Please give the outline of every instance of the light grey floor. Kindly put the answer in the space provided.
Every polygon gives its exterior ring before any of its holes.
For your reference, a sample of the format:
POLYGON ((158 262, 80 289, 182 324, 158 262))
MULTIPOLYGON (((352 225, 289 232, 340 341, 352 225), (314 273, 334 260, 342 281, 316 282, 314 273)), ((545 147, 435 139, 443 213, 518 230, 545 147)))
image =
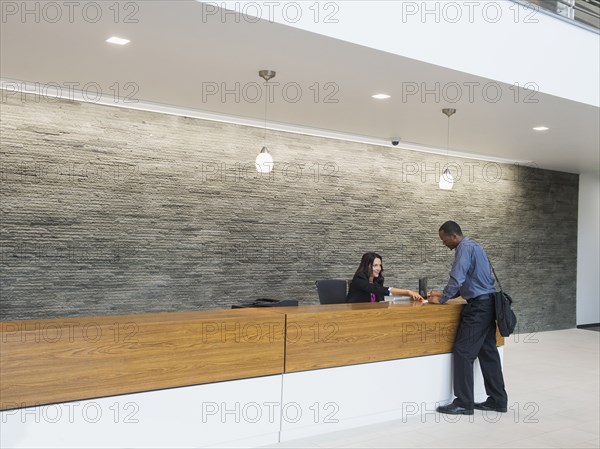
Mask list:
POLYGON ((504 414, 476 412, 472 417, 464 416, 456 417, 431 413, 400 420, 331 433, 269 446, 284 448, 337 448, 341 447, 392 448, 600 448, 600 333, 580 328, 542 333, 514 335, 507 339, 504 356, 504 372, 509 400, 509 412, 504 414))

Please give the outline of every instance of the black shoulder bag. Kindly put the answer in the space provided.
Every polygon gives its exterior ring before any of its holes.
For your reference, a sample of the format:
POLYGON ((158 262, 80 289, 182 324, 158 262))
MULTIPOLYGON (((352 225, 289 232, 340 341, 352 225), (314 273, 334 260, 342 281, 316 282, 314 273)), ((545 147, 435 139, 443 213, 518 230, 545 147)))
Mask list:
POLYGON ((490 261, 490 265, 496 281, 501 291, 494 293, 495 306, 496 320, 500 334, 504 337, 508 337, 514 332, 517 321, 516 315, 512 309, 512 299, 507 293, 503 291, 501 284, 490 261))

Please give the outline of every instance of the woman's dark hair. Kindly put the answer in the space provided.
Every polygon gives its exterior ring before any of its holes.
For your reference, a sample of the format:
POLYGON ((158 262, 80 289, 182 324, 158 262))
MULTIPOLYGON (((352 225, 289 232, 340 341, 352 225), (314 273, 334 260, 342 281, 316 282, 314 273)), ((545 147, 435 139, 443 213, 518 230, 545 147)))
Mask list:
MULTIPOLYGON (((379 258, 382 262, 382 258, 379 254, 372 252, 368 252, 363 255, 360 264, 355 274, 356 275, 361 273, 365 275, 367 280, 371 274, 373 264, 376 258, 379 258)), ((380 272, 379 277, 373 279, 375 283, 384 284, 383 267, 383 261, 382 264, 382 268, 380 272)))

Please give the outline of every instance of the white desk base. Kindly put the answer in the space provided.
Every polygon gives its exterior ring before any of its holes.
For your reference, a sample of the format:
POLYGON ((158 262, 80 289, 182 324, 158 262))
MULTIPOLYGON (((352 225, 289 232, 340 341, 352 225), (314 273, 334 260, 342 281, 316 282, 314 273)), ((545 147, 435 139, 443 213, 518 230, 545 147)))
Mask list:
MULTIPOLYGON (((0 412, 0 447, 5 448, 157 448, 240 447, 254 447, 391 420, 405 421, 419 415, 422 420, 435 419, 435 404, 445 404, 452 399, 451 354, 442 354, 232 381, 27 408, 0 412)), ((475 399, 480 402, 486 398, 480 368, 475 362, 475 399)), ((503 360, 503 347, 498 347, 500 355, 503 360)))

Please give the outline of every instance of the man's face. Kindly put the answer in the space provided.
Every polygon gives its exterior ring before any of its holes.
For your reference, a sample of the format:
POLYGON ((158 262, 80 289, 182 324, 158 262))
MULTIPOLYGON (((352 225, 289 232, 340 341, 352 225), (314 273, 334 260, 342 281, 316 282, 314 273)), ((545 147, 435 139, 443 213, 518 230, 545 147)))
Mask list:
POLYGON ((455 249, 458 245, 459 241, 457 236, 454 234, 447 234, 442 230, 439 231, 439 236, 445 246, 449 248, 451 250, 455 249))

